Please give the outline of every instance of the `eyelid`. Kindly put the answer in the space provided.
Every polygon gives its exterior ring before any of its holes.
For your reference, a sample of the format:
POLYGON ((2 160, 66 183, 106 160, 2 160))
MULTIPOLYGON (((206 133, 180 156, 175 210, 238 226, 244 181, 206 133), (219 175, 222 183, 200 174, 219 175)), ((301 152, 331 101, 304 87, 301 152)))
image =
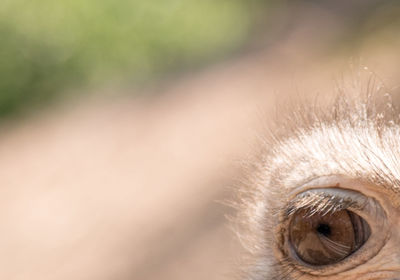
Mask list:
MULTIPOLYGON (((299 194, 289 203, 287 210, 287 216, 289 216, 301 209, 306 209, 310 211, 310 216, 316 213, 322 214, 323 215, 345 209, 363 211, 370 202, 370 199, 358 192, 346 189, 332 188, 314 188, 299 194)), ((372 207, 377 204, 372 203, 372 207)))
MULTIPOLYGON (((288 206, 298 195, 314 189, 330 189, 342 191, 353 191, 368 199, 368 202, 365 208, 362 212, 366 212, 370 214, 370 216, 377 215, 381 215, 386 216, 386 213, 390 207, 395 205, 391 199, 394 195, 388 195, 387 191, 383 197, 383 193, 382 188, 372 184, 367 180, 360 178, 352 178, 345 175, 337 174, 333 174, 331 175, 321 176, 306 180, 297 186, 292 188, 288 195, 289 199, 286 205, 288 206)), ((353 211, 358 209, 349 209, 353 211)), ((286 211, 287 207, 283 210, 286 211)))

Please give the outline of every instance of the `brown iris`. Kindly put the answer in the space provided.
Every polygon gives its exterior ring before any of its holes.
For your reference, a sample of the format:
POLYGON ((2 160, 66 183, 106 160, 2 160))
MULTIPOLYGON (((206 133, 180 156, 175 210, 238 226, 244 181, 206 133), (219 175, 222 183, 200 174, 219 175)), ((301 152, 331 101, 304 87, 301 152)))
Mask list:
POLYGON ((322 215, 317 213, 310 215, 309 211, 305 210, 298 210, 293 216, 289 228, 289 235, 290 241, 299 258, 310 265, 327 265, 336 263, 344 259, 360 248, 366 242, 370 235, 370 228, 366 221, 356 214, 348 210, 342 210, 322 215))

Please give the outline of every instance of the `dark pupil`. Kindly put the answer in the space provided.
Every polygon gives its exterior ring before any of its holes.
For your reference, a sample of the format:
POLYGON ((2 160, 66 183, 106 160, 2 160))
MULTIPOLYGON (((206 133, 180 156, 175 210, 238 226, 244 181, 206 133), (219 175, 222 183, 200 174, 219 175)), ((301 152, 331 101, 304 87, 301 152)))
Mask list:
POLYGON ((319 224, 317 228, 318 233, 322 234, 323 235, 328 237, 331 233, 331 229, 329 225, 325 224, 319 224))

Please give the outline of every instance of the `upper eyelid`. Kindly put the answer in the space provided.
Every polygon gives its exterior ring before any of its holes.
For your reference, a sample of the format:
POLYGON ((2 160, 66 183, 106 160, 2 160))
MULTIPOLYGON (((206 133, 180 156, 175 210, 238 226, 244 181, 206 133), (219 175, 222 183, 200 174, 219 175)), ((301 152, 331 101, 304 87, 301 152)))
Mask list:
POLYGON ((333 188, 322 188, 320 189, 312 189, 303 192, 295 196, 293 200, 289 202, 286 212, 286 216, 291 216, 295 212, 301 209, 309 209, 311 214, 317 213, 324 214, 341 210, 345 209, 358 210, 363 210, 370 200, 365 196, 358 192, 350 190, 333 188))

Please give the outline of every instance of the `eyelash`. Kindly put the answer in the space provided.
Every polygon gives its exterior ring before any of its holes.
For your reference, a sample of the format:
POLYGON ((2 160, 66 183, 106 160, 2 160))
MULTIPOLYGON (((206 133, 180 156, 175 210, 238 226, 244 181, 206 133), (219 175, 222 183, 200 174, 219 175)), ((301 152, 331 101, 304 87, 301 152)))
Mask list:
POLYGON ((366 201, 360 204, 359 201, 355 200, 350 197, 343 197, 323 192, 309 192, 302 195, 297 196, 293 201, 289 203, 286 213, 286 216, 289 217, 295 213, 300 210, 308 210, 307 216, 310 217, 316 214, 322 215, 322 216, 342 210, 346 209, 355 210, 361 210, 365 207, 366 201))

